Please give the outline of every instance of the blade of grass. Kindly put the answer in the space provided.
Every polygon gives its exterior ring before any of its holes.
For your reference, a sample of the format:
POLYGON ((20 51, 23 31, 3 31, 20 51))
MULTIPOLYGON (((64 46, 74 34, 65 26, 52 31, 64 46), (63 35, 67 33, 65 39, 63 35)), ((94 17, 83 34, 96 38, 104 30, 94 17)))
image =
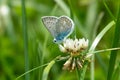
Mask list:
MULTIPOLYGON (((36 43, 38 44, 37 50, 38 54, 38 59, 39 61, 38 65, 43 65, 43 55, 44 55, 42 50, 43 50, 42 46, 40 42, 36 43)), ((38 76, 39 74, 38 80, 41 80, 42 76, 42 74, 43 68, 40 68, 39 71, 38 76)))
POLYGON ((76 71, 78 75, 78 80, 84 80, 86 70, 89 62, 87 61, 85 61, 85 62, 82 69, 79 70, 78 68, 76 71))
POLYGON ((42 80, 47 80, 49 72, 52 66, 54 65, 55 61, 56 60, 52 60, 48 65, 49 66, 45 67, 42 78, 42 80))
POLYGON ((98 5, 97 0, 92 0, 92 1, 88 7, 86 18, 85 24, 86 28, 86 30, 89 30, 85 32, 89 32, 88 33, 87 37, 90 39, 92 38, 92 36, 88 34, 92 34, 90 33, 94 31, 93 30, 95 23, 94 23, 96 19, 97 15, 97 9, 98 5))
POLYGON ((93 34, 92 39, 94 39, 97 34, 97 31, 100 24, 104 15, 104 12, 103 12, 99 13, 99 14, 96 21, 95 20, 95 25, 93 31, 92 32, 93 34))
MULTIPOLYGON (((46 50, 47 46, 47 43, 49 35, 47 33, 45 37, 45 38, 42 49, 41 53, 38 54, 43 54, 40 56, 39 57, 41 61, 41 66, 44 62, 44 58, 46 54, 45 55, 47 48, 46 50)), ((42 79, 42 75, 43 67, 41 69, 40 80, 42 79)), ((39 48, 38 51, 39 52, 39 48)), ((40 46, 39 45, 39 47, 40 47, 40 46)))
POLYGON ((15 80, 17 80, 24 76, 24 75, 28 74, 33 71, 45 66, 49 64, 47 62, 46 64, 39 66, 28 71, 17 77, 15 80))
POLYGON ((62 9, 69 17, 70 15, 70 11, 68 7, 64 2, 63 0, 55 0, 55 1, 62 9))
MULTIPOLYGON (((109 22, 107 26, 105 26, 105 28, 101 31, 94 40, 89 50, 89 52, 88 52, 87 55, 90 51, 91 53, 94 52, 94 51, 99 42, 105 34, 115 23, 114 21, 111 21, 110 23, 109 22)), ((85 76, 85 74, 83 76, 82 73, 80 75, 82 75, 83 80, 85 76)), ((86 72, 86 69, 83 72, 86 72)), ((86 65, 88 65, 88 63, 86 65)), ((86 67, 86 68, 88 68, 86 67)))
POLYGON ((97 53, 99 53, 107 51, 120 50, 120 47, 116 48, 113 48, 101 50, 90 52, 86 53, 89 54, 84 58, 88 58, 97 53))
MULTIPOLYGON (((120 5, 118 6, 119 8, 116 24, 115 31, 113 43, 112 47, 114 48, 115 47, 119 47, 120 45, 120 30, 119 32, 120 28, 120 5)), ((115 63, 117 54, 117 50, 115 51, 111 51, 111 53, 109 63, 109 67, 108 71, 107 80, 111 80, 111 78, 113 74, 115 63)))
POLYGON ((104 72, 105 76, 107 75, 107 64, 106 66, 105 62, 100 54, 96 54, 95 56, 98 62, 98 63, 104 72))
POLYGON ((74 32, 73 35, 75 32, 75 38, 76 36, 76 32, 78 26, 80 32, 85 36, 87 34, 86 31, 83 30, 85 30, 82 24, 81 23, 80 19, 78 19, 79 15, 77 15, 77 13, 74 9, 74 5, 71 0, 67 0, 69 4, 70 10, 70 16, 73 20, 75 22, 75 26, 77 25, 77 27, 75 27, 74 32))
MULTIPOLYGON (((98 28, 100 24, 100 22, 101 22, 104 15, 104 12, 103 12, 99 13, 99 14, 95 22, 95 24, 94 28, 92 32, 93 33, 92 38, 93 39, 96 37, 98 28)), ((100 65, 103 69, 103 70, 107 75, 107 66, 106 65, 99 54, 96 54, 95 56, 97 59, 100 65)), ((93 41, 92 39, 91 41, 93 41)))
MULTIPOLYGON (((29 63, 28 50, 28 42, 27 29, 26 16, 25 4, 25 0, 22 0, 21 4, 22 6, 22 24, 23 30, 24 44, 24 50, 25 64, 25 72, 29 70, 29 63)), ((30 75, 28 74, 25 75, 25 80, 30 80, 30 75)))
MULTIPOLYGON (((94 31, 93 30, 95 24, 94 23, 96 19, 97 13, 97 9, 98 3, 97 5, 97 0, 92 0, 93 2, 92 1, 90 5, 89 5, 86 19, 86 22, 85 27, 86 25, 86 30, 89 30, 87 31, 88 33, 87 37, 91 40, 92 40, 93 36, 92 35, 88 35, 90 34, 94 31)), ((94 80, 94 57, 93 55, 91 59, 92 61, 90 65, 92 67, 90 68, 91 72, 90 70, 91 74, 91 80, 94 80)))
POLYGON ((47 80, 49 72, 50 72, 50 70, 57 60, 58 59, 62 56, 58 56, 50 62, 45 68, 43 72, 42 79, 43 80, 47 80))
POLYGON ((118 61, 116 68, 112 77, 112 80, 120 80, 120 61, 118 61))
MULTIPOLYGON (((120 48, 110 48, 112 49, 107 49, 95 51, 91 53, 90 52, 87 54, 90 54, 85 57, 87 59, 89 59, 93 54, 100 53, 108 51, 116 50, 120 50, 120 48)), ((104 63, 100 60, 100 64, 101 64, 105 72, 106 73, 107 73, 107 69, 104 63)), ((117 80, 119 79, 114 79, 117 80)), ((99 59, 99 58, 98 57, 98 59, 99 59)), ((112 80, 113 80, 113 79, 112 78, 112 80)))
POLYGON ((76 15, 74 15, 74 18, 75 24, 78 28, 82 35, 87 36, 87 31, 85 31, 85 28, 84 28, 82 23, 80 21, 76 15))
MULTIPOLYGON (((71 2, 71 0, 67 0, 69 4, 70 10, 70 16, 73 21, 74 21, 74 16, 75 10, 74 12, 73 6, 71 2)), ((73 38, 76 38, 76 28, 77 30, 76 26, 73 33, 73 38)))
POLYGON ((115 25, 115 22, 114 21, 110 21, 112 22, 108 23, 107 27, 106 25, 105 27, 97 36, 94 40, 89 50, 89 52, 94 51, 97 45, 102 38, 109 29, 114 25, 115 25))
MULTIPOLYGON (((108 24, 99 34, 95 39, 93 42, 93 43, 90 48, 89 51, 94 51, 98 43, 106 32, 111 28, 114 23, 115 22, 111 22, 111 24, 108 24)), ((94 80, 94 71, 93 73, 94 69, 94 65, 93 67, 94 63, 92 61, 91 66, 91 80, 94 80)), ((91 60, 94 61, 94 55, 91 60)))
POLYGON ((75 20, 74 19, 74 12, 75 12, 73 8, 73 6, 71 2, 71 0, 67 0, 69 4, 70 11, 70 15, 71 19, 75 20))
POLYGON ((114 21, 116 21, 116 20, 109 8, 106 3, 105 0, 103 0, 103 3, 106 9, 114 21))
POLYGON ((33 71, 43 67, 47 65, 49 65, 53 63, 53 61, 59 61, 56 59, 58 59, 62 56, 58 56, 50 62, 42 65, 34 68, 24 73, 16 78, 16 80, 17 80, 27 74, 28 74, 33 71))

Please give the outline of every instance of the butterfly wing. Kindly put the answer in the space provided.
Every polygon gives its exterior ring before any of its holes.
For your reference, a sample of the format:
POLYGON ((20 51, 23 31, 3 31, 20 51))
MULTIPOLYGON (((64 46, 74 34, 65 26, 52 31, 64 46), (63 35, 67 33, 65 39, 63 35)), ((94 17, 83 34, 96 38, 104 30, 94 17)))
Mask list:
POLYGON ((74 28, 74 23, 73 22, 69 17, 65 16, 60 16, 62 17, 59 17, 57 22, 56 25, 56 32, 57 34, 56 39, 62 39, 66 38, 73 32, 74 28))
POLYGON ((43 18, 42 16, 42 21, 45 26, 50 33, 51 33, 53 37, 56 37, 57 36, 56 31, 56 23, 58 20, 58 18, 54 16, 44 16, 43 18))

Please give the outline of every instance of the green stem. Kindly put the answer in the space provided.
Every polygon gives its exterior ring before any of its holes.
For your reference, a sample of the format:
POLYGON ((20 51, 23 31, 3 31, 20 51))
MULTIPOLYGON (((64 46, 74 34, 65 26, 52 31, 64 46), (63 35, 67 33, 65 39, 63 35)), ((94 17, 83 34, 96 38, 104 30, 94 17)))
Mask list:
MULTIPOLYGON (((22 22, 23 32, 24 36, 23 34, 24 40, 24 50, 25 64, 25 71, 26 73, 29 69, 29 63, 28 50, 28 41, 27 30, 26 17, 25 3, 25 0, 22 0, 22 22)), ((29 74, 26 74, 25 76, 25 80, 30 80, 30 78, 29 74)))
POLYGON ((97 53, 102 53, 103 52, 116 50, 120 50, 119 46, 118 48, 114 48, 101 50, 96 51, 92 52, 85 53, 88 54, 85 58, 89 58, 93 55, 97 53))

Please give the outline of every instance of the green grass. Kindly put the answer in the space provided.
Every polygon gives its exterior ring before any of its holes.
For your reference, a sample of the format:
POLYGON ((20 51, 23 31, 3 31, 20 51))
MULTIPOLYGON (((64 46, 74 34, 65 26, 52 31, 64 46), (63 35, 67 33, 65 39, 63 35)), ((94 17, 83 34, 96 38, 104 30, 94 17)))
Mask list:
POLYGON ((9 12, 8 13, 4 15, 2 11, 0 11, 0 80, 15 80, 13 79, 20 80, 101 80, 120 80, 120 76, 119 78, 120 72, 120 52, 118 47, 120 47, 120 36, 119 32, 120 28, 120 10, 119 5, 120 7, 120 1, 106 0, 98 1, 100 0, 74 0, 76 1, 68 0, 28 0, 30 1, 24 0, 16 0, 18 1, 13 0, 7 1, 9 0, 0 0, 0 10, 3 6, 3 5, 8 7, 9 12), (57 60, 59 55, 64 56, 69 55, 64 53, 60 52, 59 48, 57 44, 53 43, 53 38, 44 26, 41 20, 42 15, 43 16, 60 16, 64 15, 68 16, 73 20, 75 25, 75 29, 73 33, 70 37, 71 38, 84 38, 89 39, 89 47, 87 51, 86 50, 86 55, 92 56, 86 62, 81 69, 77 69, 71 72, 67 70, 62 70, 63 64, 65 63, 66 59, 61 60, 57 60))
MULTIPOLYGON (((25 71, 26 73, 29 69, 29 59, 28 46, 28 37, 27 30, 27 26, 26 13, 25 2, 26 1, 22 0, 21 4, 22 2, 21 6, 22 4, 22 22, 23 30, 24 44, 24 54, 25 60, 24 58, 25 62, 25 71)), ((25 76, 25 80, 30 80, 30 75, 28 74, 26 75, 25 76)))
MULTIPOLYGON (((118 5, 119 8, 117 17, 116 26, 115 27, 114 38, 112 47, 114 48, 115 47, 120 47, 120 32, 119 34, 120 26, 120 7, 119 7, 120 5, 118 5)), ((117 56, 117 52, 119 51, 115 50, 117 51, 111 51, 110 59, 109 62, 109 66, 108 73, 107 80, 111 80, 112 78, 112 77, 114 70, 116 60, 117 56)))

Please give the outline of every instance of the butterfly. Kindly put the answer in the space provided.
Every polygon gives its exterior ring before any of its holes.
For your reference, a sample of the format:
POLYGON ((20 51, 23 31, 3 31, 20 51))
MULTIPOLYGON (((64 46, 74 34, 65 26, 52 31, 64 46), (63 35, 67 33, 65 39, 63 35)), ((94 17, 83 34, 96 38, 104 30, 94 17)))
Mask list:
POLYGON ((53 16, 43 16, 42 19, 42 21, 44 25, 54 38, 53 42, 57 43, 61 43, 73 32, 74 28, 74 24, 72 20, 73 19, 68 18, 70 17, 64 16, 57 17, 53 16))

